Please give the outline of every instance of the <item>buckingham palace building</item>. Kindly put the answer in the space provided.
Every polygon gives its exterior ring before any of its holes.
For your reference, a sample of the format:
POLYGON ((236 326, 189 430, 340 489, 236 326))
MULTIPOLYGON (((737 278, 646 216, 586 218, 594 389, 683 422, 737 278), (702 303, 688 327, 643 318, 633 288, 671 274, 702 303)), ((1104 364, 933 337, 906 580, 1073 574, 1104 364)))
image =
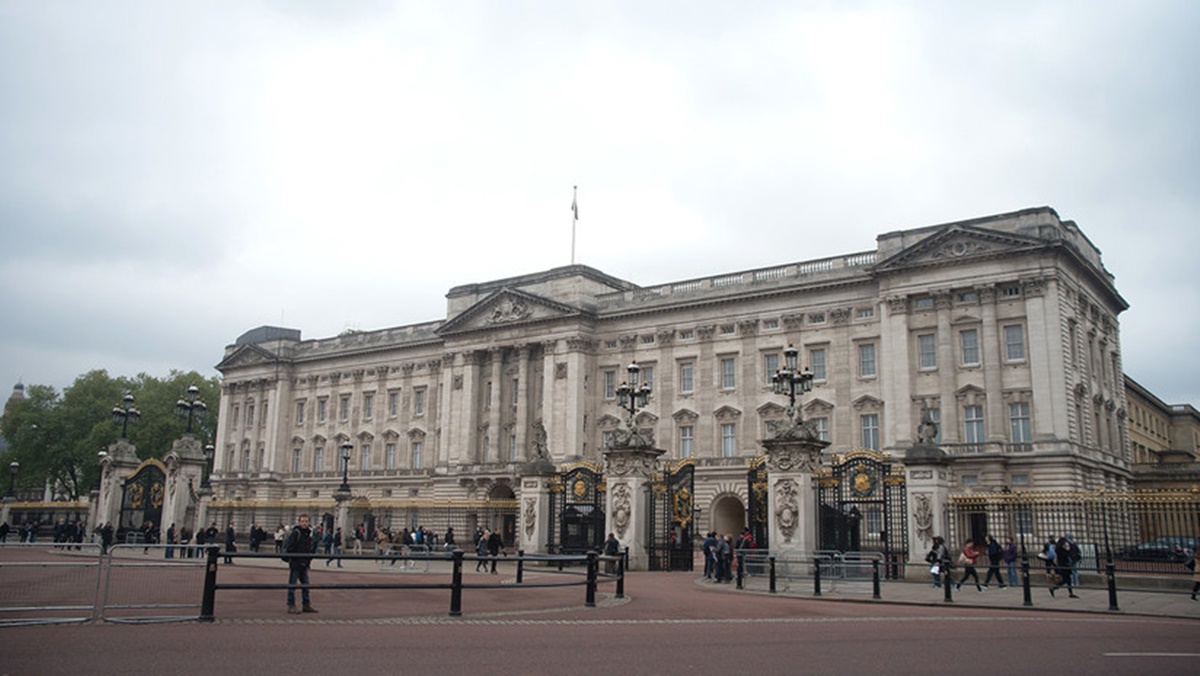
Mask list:
POLYGON ((818 429, 827 461, 863 453, 902 464, 924 421, 937 423, 933 442, 951 458, 950 491, 1125 491, 1131 479, 1118 316, 1127 307, 1095 246, 1075 223, 1042 206, 1004 214, 880 234, 873 248, 830 258, 795 262, 763 260, 763 267, 647 286, 579 264, 450 289, 444 317, 421 323, 305 339, 298 329, 265 326, 249 330, 226 348, 218 369, 224 377, 211 481, 210 516, 273 527, 303 511, 328 519, 344 477, 349 486, 349 520, 399 528, 502 528, 512 544, 537 548, 518 527, 522 479, 535 459, 560 471, 579 466, 602 467, 604 450, 627 420, 616 395, 632 362, 652 394, 633 424, 652 437, 664 467, 686 462, 694 467, 694 530, 740 531, 754 495, 746 477, 763 455, 762 441, 785 415, 788 402, 771 385, 790 345, 812 373, 812 388, 795 401, 804 418, 818 429))

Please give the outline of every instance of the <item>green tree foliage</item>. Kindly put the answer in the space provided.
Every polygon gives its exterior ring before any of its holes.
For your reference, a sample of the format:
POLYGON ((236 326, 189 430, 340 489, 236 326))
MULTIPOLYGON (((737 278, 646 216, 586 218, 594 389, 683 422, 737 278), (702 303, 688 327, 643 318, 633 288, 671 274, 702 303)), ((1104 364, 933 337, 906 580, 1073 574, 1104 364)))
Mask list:
POLYGON ((59 395, 53 387, 38 385, 26 387, 26 399, 8 402, 0 422, 0 432, 9 443, 8 451, 1 461, 6 468, 13 459, 20 462, 19 484, 23 486, 41 486, 49 479, 56 496, 75 501, 98 484, 98 454, 121 437, 121 427, 113 422, 113 407, 124 407, 123 398, 127 392, 134 396, 134 405, 141 413, 140 422, 128 425, 128 438, 136 447, 140 458, 161 458, 170 450, 173 442, 185 433, 187 421, 177 414, 177 401, 189 399, 187 388, 193 384, 199 389, 198 398, 208 406, 207 416, 192 419, 192 433, 204 443, 215 437, 219 384, 216 378, 205 379, 195 372, 172 371, 164 380, 143 373, 132 379, 110 377, 105 370, 95 370, 80 376, 59 395))

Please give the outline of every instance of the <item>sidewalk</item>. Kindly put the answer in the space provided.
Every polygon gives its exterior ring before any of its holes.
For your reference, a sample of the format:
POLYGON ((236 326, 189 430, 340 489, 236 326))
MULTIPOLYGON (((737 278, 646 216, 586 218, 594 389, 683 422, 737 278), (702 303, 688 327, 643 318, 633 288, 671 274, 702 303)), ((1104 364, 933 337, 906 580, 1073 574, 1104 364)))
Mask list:
MULTIPOLYGON (((1117 589, 1117 611, 1110 610, 1109 594, 1106 586, 1081 586, 1074 589, 1078 598, 1070 598, 1065 587, 1057 590, 1052 597, 1044 584, 1031 584, 1030 593, 1031 606, 1025 606, 1023 589, 1019 587, 998 588, 995 584, 979 593, 973 585, 964 585, 961 590, 952 590, 952 602, 946 603, 944 588, 935 588, 928 582, 906 581, 880 581, 880 599, 873 599, 873 585, 872 581, 822 580, 822 596, 815 596, 812 579, 794 579, 786 591, 783 581, 777 581, 777 594, 806 599, 840 602, 880 603, 968 608, 996 608, 1020 610, 1136 615, 1200 619, 1200 603, 1190 600, 1191 580, 1189 576, 1186 587, 1154 589, 1117 589)), ((743 593, 768 594, 768 579, 756 577, 745 580, 743 593)), ((713 584, 698 579, 697 584, 728 589, 737 592, 735 583, 713 584)))

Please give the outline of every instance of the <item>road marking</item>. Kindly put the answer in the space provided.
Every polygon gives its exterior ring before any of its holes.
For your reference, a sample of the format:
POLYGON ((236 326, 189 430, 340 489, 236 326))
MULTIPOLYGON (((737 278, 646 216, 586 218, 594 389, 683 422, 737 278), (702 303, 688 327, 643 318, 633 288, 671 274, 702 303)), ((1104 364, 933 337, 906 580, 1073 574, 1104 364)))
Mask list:
POLYGON ((1110 657, 1200 657, 1200 653, 1176 653, 1154 652, 1132 652, 1128 653, 1103 653, 1103 656, 1110 657))

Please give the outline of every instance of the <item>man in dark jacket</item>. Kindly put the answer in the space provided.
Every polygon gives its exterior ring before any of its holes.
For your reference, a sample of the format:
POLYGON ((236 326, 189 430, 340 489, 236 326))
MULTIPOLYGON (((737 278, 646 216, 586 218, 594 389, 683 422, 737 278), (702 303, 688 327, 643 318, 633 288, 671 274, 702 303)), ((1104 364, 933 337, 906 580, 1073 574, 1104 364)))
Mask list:
MULTIPOLYGON (((620 544, 614 533, 610 532, 607 539, 604 544, 603 552, 606 557, 617 557, 620 553, 620 544)), ((605 563, 605 572, 611 574, 615 572, 617 561, 609 559, 605 563)))
POLYGON ((232 558, 228 554, 236 551, 236 546, 235 541, 236 537, 235 533, 234 524, 230 522, 225 531, 225 550, 226 554, 224 562, 231 565, 234 563, 232 558))
POLYGON ((491 564, 491 574, 497 574, 497 558, 503 546, 503 540, 498 530, 493 530, 488 537, 487 546, 489 556, 492 557, 491 564))
POLYGON ((286 555, 306 554, 310 556, 290 556, 286 558, 289 566, 289 586, 287 594, 287 603, 288 613, 292 614, 317 612, 311 604, 309 585, 309 572, 312 559, 311 555, 316 551, 308 514, 301 514, 298 518, 298 524, 292 528, 284 542, 283 551, 286 555), (295 602, 295 589, 297 584, 304 585, 301 589, 302 599, 302 609, 297 608, 295 602))
POLYGON ((983 585, 987 587, 994 575, 1000 588, 1006 588, 1000 569, 1000 564, 1003 558, 1003 549, 999 543, 989 534, 985 536, 986 548, 986 553, 989 563, 988 571, 983 585))

